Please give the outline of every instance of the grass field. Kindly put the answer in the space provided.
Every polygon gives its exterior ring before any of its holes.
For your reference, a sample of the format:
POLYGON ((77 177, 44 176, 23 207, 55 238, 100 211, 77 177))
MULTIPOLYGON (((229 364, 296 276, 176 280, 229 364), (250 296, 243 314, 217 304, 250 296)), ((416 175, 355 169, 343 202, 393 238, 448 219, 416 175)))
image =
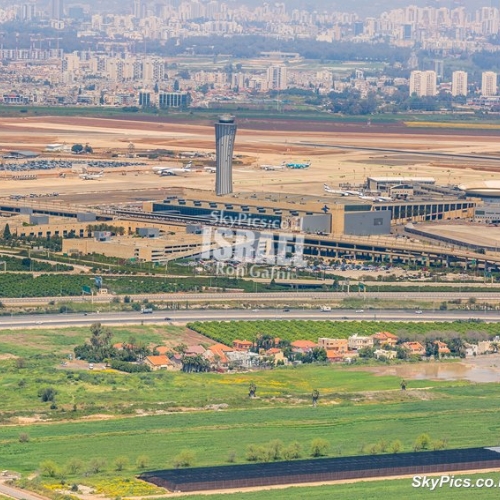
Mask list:
POLYGON ((383 441, 389 443, 398 438, 402 443, 402 451, 412 451, 415 439, 422 433, 428 433, 432 439, 445 439, 449 448, 498 445, 500 426, 497 413, 500 396, 495 386, 472 386, 468 387, 451 387, 427 391, 425 399, 416 399, 410 394, 397 393, 399 397, 386 401, 374 397, 373 401, 364 403, 353 401, 330 404, 323 402, 316 408, 310 406, 264 407, 259 400, 251 401, 253 408, 218 411, 206 411, 93 421, 63 422, 55 424, 39 424, 0 427, 0 443, 3 467, 25 473, 36 471, 43 460, 52 460, 62 467, 75 457, 86 463, 95 458, 103 458, 106 464, 104 474, 114 474, 110 464, 119 456, 126 455, 131 465, 125 471, 131 475, 141 471, 135 464, 138 456, 144 454, 149 458, 149 469, 172 467, 174 459, 181 450, 190 450, 195 456, 194 465, 224 465, 232 454, 236 463, 244 463, 247 445, 262 445, 276 439, 281 440, 285 445, 297 440, 303 447, 303 457, 308 457, 311 439, 324 438, 330 443, 329 456, 358 455, 371 445, 383 441), (29 442, 20 442, 19 437, 21 432, 29 436, 29 442))

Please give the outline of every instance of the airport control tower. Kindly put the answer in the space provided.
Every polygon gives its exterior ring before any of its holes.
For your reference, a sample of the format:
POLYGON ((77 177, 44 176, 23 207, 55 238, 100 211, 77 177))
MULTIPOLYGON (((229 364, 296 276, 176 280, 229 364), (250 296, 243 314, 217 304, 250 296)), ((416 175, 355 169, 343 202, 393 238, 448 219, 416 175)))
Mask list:
POLYGON ((221 196, 229 194, 233 192, 232 177, 232 166, 233 150, 237 127, 234 121, 234 116, 230 115, 221 115, 218 121, 215 125, 216 147, 216 195, 221 196))

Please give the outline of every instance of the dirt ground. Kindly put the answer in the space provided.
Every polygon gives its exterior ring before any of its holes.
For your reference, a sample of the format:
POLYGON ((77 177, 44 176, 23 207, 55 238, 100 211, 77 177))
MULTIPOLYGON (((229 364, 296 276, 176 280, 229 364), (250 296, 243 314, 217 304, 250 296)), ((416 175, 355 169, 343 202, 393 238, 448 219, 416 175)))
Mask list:
MULTIPOLYGON (((500 161, 493 159, 454 158, 453 155, 468 154, 500 156, 499 130, 436 129, 430 130, 394 125, 331 124, 320 122, 259 121, 242 119, 238 124, 234 155, 241 155, 241 164, 234 165, 234 192, 272 192, 323 195, 323 183, 337 186, 341 183, 361 184, 369 176, 433 176, 442 184, 465 183, 472 180, 497 178, 500 173, 500 161), (258 167, 264 164, 278 165, 284 161, 299 162, 310 159, 311 167, 306 170, 264 171, 258 167), (453 156, 441 157, 369 150, 377 148, 448 154, 453 156)), ((91 157, 78 157, 78 160, 105 158, 109 159, 111 152, 126 154, 130 141, 134 144, 136 153, 159 148, 181 151, 196 151, 215 152, 214 126, 210 123, 186 124, 167 121, 53 117, 22 117, 0 119, 0 148, 2 152, 27 149, 42 152, 48 143, 89 143, 96 153, 91 157)), ((203 161, 194 161, 199 170, 193 173, 159 178, 153 174, 152 167, 161 163, 147 160, 148 165, 140 168, 128 167, 124 173, 109 168, 100 180, 83 181, 76 172, 60 179, 57 172, 40 173, 36 180, 9 180, 6 173, 1 172, 0 195, 59 192, 76 198, 67 201, 75 202, 79 199, 86 205, 104 199, 108 202, 136 199, 159 199, 168 188, 185 187, 213 190, 215 176, 203 171, 203 161)), ((65 155, 43 153, 44 157, 60 159, 65 155)), ((161 164, 180 167, 181 160, 161 164)), ((65 159, 76 159, 66 154, 65 159)))

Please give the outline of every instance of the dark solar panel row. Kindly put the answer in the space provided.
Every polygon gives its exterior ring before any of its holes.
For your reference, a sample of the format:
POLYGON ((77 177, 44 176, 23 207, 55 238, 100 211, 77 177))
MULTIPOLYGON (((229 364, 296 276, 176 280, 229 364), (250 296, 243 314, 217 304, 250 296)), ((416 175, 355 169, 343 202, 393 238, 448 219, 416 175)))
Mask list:
POLYGON ((206 488, 208 484, 218 488, 236 484, 255 485, 288 483, 340 478, 338 477, 356 477, 381 476, 399 473, 406 468, 408 473, 423 471, 429 472, 433 469, 437 471, 460 469, 462 465, 467 464, 467 468, 475 469, 474 464, 480 464, 481 468, 487 463, 494 467, 500 465, 500 453, 484 448, 463 449, 370 456, 361 456, 256 464, 154 471, 143 474, 140 478, 157 484, 182 490, 206 488))

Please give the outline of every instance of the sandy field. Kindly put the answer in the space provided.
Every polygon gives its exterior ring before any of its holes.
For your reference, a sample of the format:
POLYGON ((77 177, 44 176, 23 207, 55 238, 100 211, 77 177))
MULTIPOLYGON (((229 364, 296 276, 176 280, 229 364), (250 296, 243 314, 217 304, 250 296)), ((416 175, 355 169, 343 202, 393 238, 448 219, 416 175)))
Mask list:
MULTIPOLYGON (((240 157, 233 174, 235 192, 267 192, 323 195, 323 183, 336 187, 341 183, 362 184, 367 176, 433 176, 442 184, 457 184, 479 179, 500 179, 500 160, 461 158, 452 155, 482 155, 500 158, 499 130, 434 130, 411 129, 401 125, 380 126, 327 124, 319 122, 298 122, 237 120, 238 128, 234 153, 240 157), (300 162, 311 161, 311 167, 306 170, 262 171, 259 166, 265 164, 277 165, 284 161, 300 162), (396 151, 376 151, 369 148, 400 150, 396 151), (433 153, 444 153, 451 156, 432 156, 433 153), (406 151, 429 154, 410 154, 406 151)), ((30 150, 42 152, 48 143, 89 143, 95 151, 91 157, 77 157, 60 153, 42 154, 44 158, 88 160, 109 159, 112 153, 126 154, 130 141, 134 144, 136 153, 160 148, 178 151, 194 151, 215 152, 214 126, 208 122, 188 125, 156 120, 147 121, 89 118, 46 117, 21 117, 0 119, 0 153, 16 150, 30 150)), ((129 167, 123 172, 109 168, 100 180, 83 181, 76 172, 59 179, 58 172, 41 173, 36 180, 9 180, 10 173, 0 172, 0 195, 58 192, 69 197, 65 201, 93 204, 102 200, 115 202, 161 198, 172 187, 194 187, 213 191, 215 175, 203 172, 204 160, 195 160, 198 171, 188 174, 164 177, 153 175, 152 166, 181 166, 181 160, 160 163, 146 160, 149 165, 142 167, 129 167)), ((115 159, 129 161, 123 157, 115 159)))

